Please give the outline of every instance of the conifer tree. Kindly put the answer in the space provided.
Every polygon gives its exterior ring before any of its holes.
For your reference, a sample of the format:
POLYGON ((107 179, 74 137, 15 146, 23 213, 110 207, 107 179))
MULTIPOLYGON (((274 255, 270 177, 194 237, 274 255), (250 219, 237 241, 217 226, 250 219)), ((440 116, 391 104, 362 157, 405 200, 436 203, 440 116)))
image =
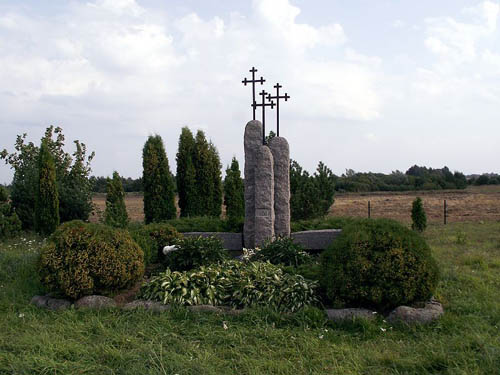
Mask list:
POLYGON ((195 140, 195 149, 193 161, 194 163, 196 179, 196 194, 193 203, 193 215, 198 216, 210 216, 210 198, 213 193, 213 189, 212 178, 210 170, 210 166, 211 160, 209 144, 206 139, 204 132, 198 129, 195 140))
POLYGON ((59 210, 59 200, 57 187, 55 163, 54 158, 49 149, 45 137, 42 141, 38 157, 38 180, 35 203, 35 230, 41 234, 48 235, 54 232, 60 221, 59 210))
POLYGON ((195 216, 196 195, 197 193, 196 184, 196 174, 193 160, 195 153, 195 140, 192 133, 188 127, 183 127, 181 133, 179 140, 178 151, 176 158, 177 164, 177 187, 179 199, 178 203, 180 208, 182 217, 195 216))
POLYGON ((413 201, 412 206, 411 216, 412 220, 412 229, 417 231, 422 232, 426 229, 427 224, 426 223, 426 219, 427 221, 426 215, 421 198, 419 197, 418 197, 413 201))
POLYGON ((224 202, 226 206, 226 215, 230 220, 244 217, 244 186, 239 167, 239 163, 235 157, 233 157, 231 164, 226 170, 226 176, 224 182, 224 202))
POLYGON ((217 150, 214 144, 211 141, 209 144, 209 157, 210 155, 209 163, 210 179, 212 187, 209 203, 209 215, 215 217, 220 217, 222 210, 222 197, 223 189, 222 185, 221 166, 219 155, 217 150))
POLYGON ((159 135, 149 137, 144 146, 143 151, 143 174, 144 196, 144 211, 146 224, 171 219, 176 217, 176 209, 174 199, 174 185, 173 178, 170 172, 168 160, 162 140, 159 135))
POLYGON ((125 195, 120 175, 115 170, 112 179, 107 178, 106 197, 106 208, 104 214, 104 220, 105 224, 115 227, 124 228, 127 226, 129 220, 124 199, 125 195))

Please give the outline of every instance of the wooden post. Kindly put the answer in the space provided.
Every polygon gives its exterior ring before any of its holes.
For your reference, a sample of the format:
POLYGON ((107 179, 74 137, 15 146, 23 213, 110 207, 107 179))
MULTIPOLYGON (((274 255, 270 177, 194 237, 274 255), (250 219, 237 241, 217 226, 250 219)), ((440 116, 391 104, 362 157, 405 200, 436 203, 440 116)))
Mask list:
POLYGON ((447 223, 447 204, 445 199, 444 201, 443 211, 444 215, 444 225, 448 224, 447 223))
POLYGON ((371 205, 369 200, 368 203, 368 218, 371 218, 371 205))

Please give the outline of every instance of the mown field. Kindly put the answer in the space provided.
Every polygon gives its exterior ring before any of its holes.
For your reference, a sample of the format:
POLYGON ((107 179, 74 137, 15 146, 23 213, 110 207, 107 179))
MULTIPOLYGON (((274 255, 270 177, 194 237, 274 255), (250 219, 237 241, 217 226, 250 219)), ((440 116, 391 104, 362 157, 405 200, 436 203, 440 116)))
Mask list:
MULTIPOLYGON (((443 223, 443 201, 447 201, 448 222, 473 222, 493 220, 500 220, 500 186, 481 186, 479 187, 470 187, 464 190, 408 192, 354 193, 336 195, 334 203, 330 209, 330 215, 342 217, 367 217, 368 207, 368 201, 370 201, 371 209, 371 217, 378 218, 390 218, 405 222, 411 222, 410 216, 412 202, 418 195, 422 198, 429 222, 443 223)), ((127 210, 131 221, 143 221, 144 217, 143 210, 143 199, 141 194, 131 193, 126 196, 127 210)), ((93 200, 100 211, 105 211, 105 194, 95 194, 93 200)), ((92 220, 98 220, 95 215, 92 220)))
POLYGON ((183 308, 160 314, 141 312, 68 310, 63 312, 41 311, 28 303, 33 295, 43 292, 36 275, 36 258, 43 240, 30 234, 0 244, 0 374, 294 374, 500 374, 500 221, 485 221, 475 223, 431 224, 425 234, 442 269, 442 277, 436 296, 445 306, 445 314, 439 321, 427 326, 411 326, 389 325, 380 316, 375 322, 357 321, 341 325, 327 322, 321 310, 312 308, 295 315, 278 314, 272 311, 256 310, 237 316, 190 312, 183 308))

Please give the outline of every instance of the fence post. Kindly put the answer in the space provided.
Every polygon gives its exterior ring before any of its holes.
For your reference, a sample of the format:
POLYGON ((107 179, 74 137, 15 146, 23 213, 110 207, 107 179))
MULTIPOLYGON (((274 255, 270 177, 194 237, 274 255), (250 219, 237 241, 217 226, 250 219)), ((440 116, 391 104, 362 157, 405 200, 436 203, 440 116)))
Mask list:
POLYGON ((371 218, 371 205, 369 200, 368 203, 368 218, 371 218))
POLYGON ((447 203, 445 199, 444 201, 443 211, 444 215, 444 225, 448 224, 447 223, 447 203))

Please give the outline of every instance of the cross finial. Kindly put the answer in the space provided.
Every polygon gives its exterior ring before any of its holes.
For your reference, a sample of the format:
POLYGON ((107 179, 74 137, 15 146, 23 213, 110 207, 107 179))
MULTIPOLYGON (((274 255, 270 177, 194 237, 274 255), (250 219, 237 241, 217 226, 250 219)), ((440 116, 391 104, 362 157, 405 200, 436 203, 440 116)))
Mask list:
POLYGON ((255 103, 254 101, 253 107, 255 112, 256 107, 262 107, 262 117, 263 137, 263 144, 265 144, 265 107, 269 106, 274 109, 275 103, 271 100, 269 100, 269 94, 264 90, 263 90, 258 94, 260 95, 262 99, 260 104, 255 103), (266 99, 270 101, 266 104, 266 99))
POLYGON ((249 83, 253 84, 252 85, 252 96, 253 100, 251 105, 253 109, 253 120, 255 120, 256 101, 255 100, 255 83, 259 83, 262 85, 265 81, 265 80, 261 75, 260 79, 255 79, 255 74, 258 70, 254 67, 248 71, 252 73, 252 77, 250 80, 246 78, 241 82, 246 86, 249 83))
POLYGON ((286 92, 285 95, 280 96, 279 89, 283 87, 278 83, 274 86, 273 86, 276 90, 276 94, 277 95, 273 96, 270 94, 268 94, 268 100, 276 99, 277 122, 277 136, 279 136, 279 103, 280 99, 284 99, 286 101, 291 98, 290 97, 286 92))

